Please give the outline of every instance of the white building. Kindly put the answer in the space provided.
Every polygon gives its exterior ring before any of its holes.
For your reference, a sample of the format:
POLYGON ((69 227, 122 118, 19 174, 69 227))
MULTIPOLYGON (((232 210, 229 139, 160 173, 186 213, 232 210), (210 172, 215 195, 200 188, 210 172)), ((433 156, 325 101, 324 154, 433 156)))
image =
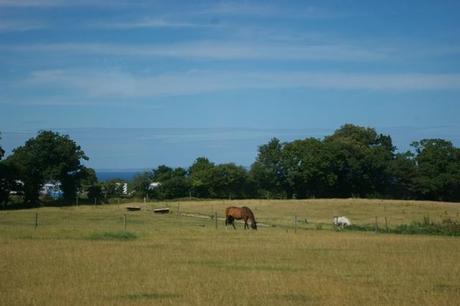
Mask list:
POLYGON ((153 182, 149 184, 148 190, 153 190, 157 188, 161 185, 159 182, 153 182))

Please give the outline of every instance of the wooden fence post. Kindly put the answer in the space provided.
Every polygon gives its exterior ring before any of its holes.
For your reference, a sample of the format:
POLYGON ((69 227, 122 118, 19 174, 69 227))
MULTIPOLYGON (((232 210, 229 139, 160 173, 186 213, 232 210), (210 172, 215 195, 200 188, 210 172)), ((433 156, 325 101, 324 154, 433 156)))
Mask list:
POLYGON ((378 232, 378 218, 379 217, 375 216, 375 232, 378 232))
POLYGON ((125 213, 124 216, 124 223, 123 221, 124 227, 124 231, 126 231, 127 223, 127 217, 125 213))
POLYGON ((36 212, 35 215, 35 229, 37 229, 38 225, 38 212, 36 212))
POLYGON ((177 216, 180 216, 180 201, 177 206, 177 216))
POLYGON ((217 230, 218 226, 218 223, 217 212, 214 212, 215 223, 215 227, 217 230))
POLYGON ((297 231, 297 215, 295 215, 294 218, 294 230, 296 234, 297 231))

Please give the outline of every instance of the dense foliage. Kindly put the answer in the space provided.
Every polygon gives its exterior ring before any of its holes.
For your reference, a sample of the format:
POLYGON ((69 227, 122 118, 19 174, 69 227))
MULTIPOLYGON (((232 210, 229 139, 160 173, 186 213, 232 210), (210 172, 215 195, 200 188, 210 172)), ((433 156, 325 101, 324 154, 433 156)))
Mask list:
POLYGON ((412 144, 413 150, 402 153, 397 153, 390 136, 379 134, 373 129, 347 124, 322 140, 313 138, 284 143, 275 138, 265 145, 260 146, 256 162, 252 165, 250 173, 259 186, 259 195, 284 198, 331 197, 370 197, 456 201, 460 201, 460 149, 454 147, 451 142, 440 139, 426 139, 412 144))
POLYGON ((259 147, 256 159, 249 170, 231 163, 216 165, 204 157, 198 158, 189 169, 178 168, 174 169, 163 165, 143 175, 145 182, 157 181, 161 185, 149 193, 150 197, 161 199, 175 198, 191 196, 197 198, 304 198, 327 197, 361 197, 407 199, 420 199, 450 201, 460 201, 460 150, 450 142, 440 139, 426 139, 412 144, 412 151, 397 153, 390 136, 377 133, 375 129, 346 124, 324 139, 310 138, 283 143, 278 139, 274 138, 259 147))
POLYGON ((460 150, 449 141, 438 139, 426 139, 412 143, 410 152, 397 152, 390 136, 377 133, 375 129, 346 124, 324 139, 307 138, 286 143, 274 138, 259 147, 256 159, 249 169, 230 163, 216 164, 201 156, 188 168, 172 168, 164 165, 137 175, 129 184, 130 194, 121 193, 121 179, 98 183, 94 170, 84 167, 80 161, 88 159, 80 147, 67 136, 44 130, 17 149, 5 160, 1 160, 5 152, 0 146, 0 204, 7 203, 10 190, 20 188, 14 184, 20 179, 23 183, 22 189, 26 205, 35 205, 39 198, 38 190, 47 180, 61 181, 65 202, 73 202, 78 191, 83 191, 90 203, 102 203, 112 197, 130 197, 163 199, 182 198, 273 198, 362 197, 404 199, 420 199, 446 201, 460 201, 460 150))
POLYGON ((63 195, 63 199, 65 203, 70 203, 75 201, 76 195, 84 180, 91 176, 92 171, 81 164, 81 160, 88 160, 88 158, 80 147, 66 135, 62 135, 51 131, 41 131, 37 136, 28 140, 24 145, 14 149, 12 154, 3 163, 12 170, 14 169, 14 179, 23 182, 24 205, 29 206, 35 206, 39 204, 39 192, 44 183, 50 181, 60 182, 63 195))

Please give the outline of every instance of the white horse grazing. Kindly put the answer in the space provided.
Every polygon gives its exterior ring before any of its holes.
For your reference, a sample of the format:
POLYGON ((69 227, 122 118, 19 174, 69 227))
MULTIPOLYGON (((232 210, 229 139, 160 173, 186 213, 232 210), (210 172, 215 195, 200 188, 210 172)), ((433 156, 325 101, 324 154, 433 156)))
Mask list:
POLYGON ((341 227, 342 229, 347 226, 350 226, 351 224, 350 220, 347 217, 343 216, 334 216, 332 221, 333 225, 341 227))

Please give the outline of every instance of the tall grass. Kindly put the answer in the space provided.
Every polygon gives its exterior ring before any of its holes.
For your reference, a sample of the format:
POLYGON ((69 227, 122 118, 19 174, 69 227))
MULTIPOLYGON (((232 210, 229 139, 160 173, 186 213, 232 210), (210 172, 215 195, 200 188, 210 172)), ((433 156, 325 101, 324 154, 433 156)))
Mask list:
MULTIPOLYGON (((165 205, 159 203, 144 207, 140 212, 127 213, 122 206, 83 207, 73 208, 44 208, 38 210, 40 225, 34 228, 34 211, 12 211, 0 213, 0 305, 303 305, 307 304, 324 305, 455 305, 460 299, 460 243, 457 237, 422 235, 379 235, 363 232, 337 232, 326 230, 300 230, 296 233, 283 227, 262 227, 257 231, 225 229, 221 221, 216 230, 214 220, 180 216, 173 214, 158 216, 148 209, 165 205), (135 234, 136 238, 121 241, 124 214, 127 214, 127 232, 135 234), (103 234, 101 239, 88 239, 94 233, 115 233, 116 239, 109 239, 103 234)), ((278 203, 268 202, 231 203, 236 204, 250 204, 261 221, 288 225, 293 212, 306 212, 318 224, 329 224, 329 215, 346 208, 352 216, 362 215, 363 222, 373 218, 374 210, 366 217, 358 210, 362 206, 336 200, 325 204, 330 211, 315 202, 283 202, 280 207, 289 209, 279 214, 278 203)), ((195 207, 181 204, 181 210, 207 215, 213 206, 219 212, 228 202, 197 202, 195 207)), ((395 212, 403 207, 408 215, 419 215, 418 210, 432 209, 429 203, 425 209, 424 204, 386 203, 401 206, 386 208, 395 212)), ((455 215, 455 208, 448 205, 448 214, 455 215)), ((444 215, 445 205, 437 212, 444 215)))

